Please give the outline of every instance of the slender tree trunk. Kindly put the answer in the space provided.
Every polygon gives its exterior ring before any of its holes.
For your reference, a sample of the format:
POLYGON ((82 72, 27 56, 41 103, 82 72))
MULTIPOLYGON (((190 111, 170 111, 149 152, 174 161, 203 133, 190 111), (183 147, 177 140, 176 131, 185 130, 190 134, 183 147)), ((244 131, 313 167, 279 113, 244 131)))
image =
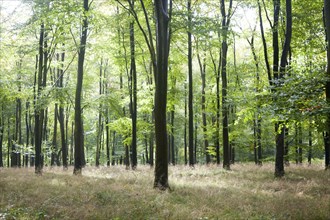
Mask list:
POLYGON ((4 113, 3 102, 1 105, 1 109, 0 124, 0 167, 3 167, 4 166, 3 161, 3 145, 4 129, 4 113))
MULTIPOLYGON (((130 57, 131 61, 130 73, 131 83, 130 88, 129 88, 131 92, 131 106, 130 110, 132 122, 132 143, 131 147, 132 155, 132 163, 131 165, 133 170, 135 170, 137 166, 137 75, 136 71, 135 52, 135 38, 134 21, 130 21, 130 49, 131 53, 130 57)), ((134 1, 136 0, 132 0, 131 9, 132 10, 134 10, 134 1)))
POLYGON ((111 161, 112 165, 113 166, 114 166, 116 162, 115 159, 115 154, 116 146, 115 148, 116 144, 116 133, 117 132, 113 131, 113 142, 111 151, 112 163, 111 161))
MULTIPOLYGON (((110 157, 110 137, 111 139, 110 131, 110 127, 107 125, 110 123, 109 116, 110 118, 109 114, 109 110, 107 107, 106 112, 106 127, 105 125, 106 133, 106 150, 107 166, 109 167, 111 162, 110 157)), ((106 92, 108 88, 107 87, 106 85, 106 92)))
MULTIPOLYGON (((327 45, 327 64, 326 75, 329 79, 330 75, 330 0, 324 0, 324 17, 326 33, 327 45)), ((330 115, 328 112, 327 119, 327 125, 326 130, 324 133, 324 138, 325 158, 325 170, 330 169, 330 115)), ((330 80, 328 80, 327 79, 325 88, 326 98, 327 103, 330 103, 330 80)))
POLYGON ((39 106, 36 105, 40 104, 38 102, 39 97, 40 99, 42 88, 43 75, 44 61, 44 40, 45 30, 44 24, 41 24, 39 42, 39 57, 38 64, 37 85, 36 83, 37 89, 37 93, 35 101, 35 132, 34 130, 35 136, 35 173, 39 175, 42 174, 42 141, 43 133, 42 135, 43 129, 44 109, 39 106))
MULTIPOLYGON (((84 149, 84 133, 82 117, 82 110, 81 106, 82 90, 83 76, 85 53, 87 39, 88 21, 86 13, 84 16, 82 30, 78 59, 78 64, 77 81, 75 99, 75 120, 74 140, 75 144, 74 159, 74 169, 73 174, 82 174, 82 169, 85 164, 84 149)), ((87 13, 89 8, 88 0, 84 0, 84 12, 87 13)))
MULTIPOLYGON (((68 167, 68 144, 67 142, 68 138, 67 134, 68 128, 68 113, 66 118, 65 115, 64 104, 61 100, 60 104, 59 109, 58 119, 60 127, 61 146, 62 156, 62 160, 63 168, 65 171, 68 167)), ((61 67, 58 71, 58 85, 61 89, 62 88, 64 87, 63 82, 64 84, 64 64, 63 64, 65 60, 65 52, 61 52, 61 67)), ((57 157, 57 160, 59 161, 59 157, 57 157)), ((56 164, 59 165, 59 162, 56 164)))
MULTIPOLYGON (((100 163, 100 154, 102 138, 102 133, 103 131, 101 127, 102 123, 102 109, 103 107, 101 102, 99 105, 98 121, 97 128, 97 135, 96 152, 96 156, 95 160, 96 164, 96 167, 99 167, 100 163)), ((100 63, 99 78, 99 94, 100 96, 102 95, 103 79, 102 81, 103 75, 103 60, 102 58, 100 63)))
POLYGON ((262 12, 260 2, 260 0, 258 0, 258 9, 259 21, 261 34, 263 47, 264 57, 266 67, 267 71, 268 81, 271 87, 273 85, 273 81, 271 73, 271 70, 269 62, 268 53, 268 49, 266 41, 266 37, 265 37, 263 21, 262 16, 262 12))
POLYGON ((125 161, 126 169, 129 170, 130 166, 130 155, 129 146, 127 145, 125 145, 125 161))
POLYGON ((309 132, 308 137, 309 137, 308 141, 309 139, 308 143, 309 141, 308 150, 308 164, 311 165, 312 159, 312 150, 313 144, 312 129, 311 125, 312 127, 312 122, 311 120, 313 119, 310 119, 309 124, 309 132))
POLYGON ((229 133, 229 128, 228 117, 229 113, 228 109, 229 107, 227 101, 227 88, 228 90, 227 82, 228 84, 227 75, 227 59, 228 45, 227 41, 228 35, 228 27, 230 22, 230 18, 232 5, 232 0, 230 0, 229 8, 228 10, 228 14, 226 14, 225 5, 225 0, 221 0, 221 4, 222 26, 223 31, 222 34, 222 44, 221 49, 222 53, 221 60, 221 68, 222 90, 222 115, 223 121, 222 119, 223 133, 223 168, 226 169, 230 169, 230 162, 231 156, 230 156, 229 133))
MULTIPOLYGON (((257 98, 257 103, 255 116, 254 123, 254 136, 255 140, 254 141, 254 145, 255 163, 258 165, 262 165, 262 160, 261 131, 261 123, 260 106, 260 102, 257 98)), ((254 44, 254 34, 255 30, 254 28, 253 33, 251 40, 247 39, 250 46, 256 68, 256 81, 255 85, 256 85, 255 91, 260 94, 260 84, 259 67, 259 63, 254 44)))
POLYGON ((9 169, 10 165, 10 157, 11 147, 12 141, 10 131, 10 119, 8 116, 7 123, 7 128, 8 126, 7 132, 7 136, 8 140, 7 145, 7 166, 9 169))
POLYGON ((185 102, 184 113, 185 111, 184 116, 184 164, 187 165, 188 163, 188 156, 187 149, 188 145, 187 140, 187 111, 188 113, 187 108, 187 89, 186 82, 184 87, 185 91, 185 102))
POLYGON ((53 135, 51 157, 51 166, 54 166, 57 162, 57 150, 58 152, 57 145, 57 127, 58 109, 58 105, 56 102, 54 110, 54 118, 53 135))
MULTIPOLYGON (((22 102, 21 98, 17 98, 16 101, 16 116, 15 137, 15 141, 19 144, 17 145, 22 146, 23 143, 22 138, 22 102)), ((21 75, 22 61, 20 60, 17 64, 17 68, 19 69, 18 74, 18 79, 17 77, 18 83, 18 93, 22 92, 21 91, 21 75)))
POLYGON ((170 151, 171 157, 171 161, 172 165, 175 165, 176 164, 175 147, 174 130, 174 126, 175 112, 174 107, 173 109, 170 113, 171 117, 171 140, 170 138, 171 142, 170 144, 171 146, 171 153, 170 151))
MULTIPOLYGON (((153 167, 154 165, 154 144, 155 134, 153 130, 150 131, 149 146, 149 155, 150 155, 149 157, 150 167, 153 167)), ((151 123, 154 124, 154 111, 152 111, 152 117, 151 115, 152 120, 151 123)))
POLYGON ((189 143, 188 141, 189 157, 189 166, 194 166, 195 163, 194 158, 194 128, 193 101, 193 85, 192 64, 192 36, 191 32, 192 26, 192 15, 191 4, 191 0, 188 0, 187 3, 188 23, 188 75, 188 114, 188 137, 189 143))
POLYGON ((299 124, 298 129, 298 149, 297 153, 298 159, 297 161, 299 162, 297 163, 301 165, 303 160, 303 152, 302 147, 303 141, 302 126, 303 125, 299 124))
MULTIPOLYGON (((198 61, 200 69, 201 78, 202 82, 201 92, 202 96, 201 102, 202 114, 203 132, 203 136, 204 148, 205 154, 206 164, 208 164, 212 161, 211 160, 209 152, 209 145, 207 133, 207 126, 206 107, 206 95, 205 91, 206 85, 206 60, 204 57, 202 61, 198 50, 197 55, 198 61)), ((197 51, 199 48, 198 42, 197 41, 197 51)))

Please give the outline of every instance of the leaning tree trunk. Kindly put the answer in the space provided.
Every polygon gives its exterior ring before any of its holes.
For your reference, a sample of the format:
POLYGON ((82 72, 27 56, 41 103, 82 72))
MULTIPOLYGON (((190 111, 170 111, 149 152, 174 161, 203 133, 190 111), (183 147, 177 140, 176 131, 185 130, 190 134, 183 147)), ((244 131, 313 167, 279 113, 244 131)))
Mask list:
POLYGON ((82 116, 82 110, 81 103, 82 95, 83 73, 84 64, 85 56, 85 51, 87 39, 88 20, 86 13, 88 12, 89 8, 88 0, 84 0, 84 15, 80 45, 78 59, 77 83, 76 87, 75 100, 75 115, 74 122, 75 120, 74 139, 75 146, 74 153, 74 169, 73 174, 82 174, 82 169, 85 164, 84 153, 84 134, 82 116))

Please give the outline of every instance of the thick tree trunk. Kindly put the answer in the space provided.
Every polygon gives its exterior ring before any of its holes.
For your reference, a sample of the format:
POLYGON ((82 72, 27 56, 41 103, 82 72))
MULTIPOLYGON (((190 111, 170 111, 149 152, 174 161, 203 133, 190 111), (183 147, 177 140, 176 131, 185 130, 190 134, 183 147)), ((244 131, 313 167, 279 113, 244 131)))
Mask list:
MULTIPOLYGON (((81 105, 82 93, 83 75, 86 44, 87 40, 88 21, 86 13, 84 16, 82 30, 78 59, 78 64, 77 81, 75 99, 75 115, 74 122, 75 120, 74 139, 75 146, 74 157, 74 169, 73 174, 82 174, 82 169, 85 164, 84 149, 84 133, 82 117, 82 109, 81 105)), ((84 0, 84 12, 87 13, 89 8, 88 0, 84 0)))
MULTIPOLYGON (((287 60, 290 48, 291 39, 292 33, 292 11, 291 0, 286 0, 286 26, 285 39, 283 47, 280 65, 280 72, 279 76, 277 75, 274 75, 274 79, 278 81, 276 82, 278 89, 281 85, 280 79, 281 80, 282 80, 286 72, 286 68, 288 63, 287 60)), ((285 133, 285 126, 284 122, 279 122, 277 125, 275 130, 277 134, 276 148, 275 169, 275 176, 278 177, 282 177, 284 174, 284 163, 285 133)), ((274 74, 277 72, 275 71, 274 70, 274 74)), ((280 4, 279 2, 276 4, 280 4)), ((276 10, 277 6, 275 9, 276 10)))
POLYGON ((156 157, 155 174, 154 187, 163 190, 169 188, 168 179, 168 160, 167 156, 168 152, 167 143, 166 112, 167 96, 167 79, 168 72, 169 40, 169 25, 168 4, 168 0, 160 0, 154 2, 155 6, 156 14, 156 25, 157 47, 157 53, 155 75, 155 111, 154 109, 155 117, 155 124, 156 146, 156 157))

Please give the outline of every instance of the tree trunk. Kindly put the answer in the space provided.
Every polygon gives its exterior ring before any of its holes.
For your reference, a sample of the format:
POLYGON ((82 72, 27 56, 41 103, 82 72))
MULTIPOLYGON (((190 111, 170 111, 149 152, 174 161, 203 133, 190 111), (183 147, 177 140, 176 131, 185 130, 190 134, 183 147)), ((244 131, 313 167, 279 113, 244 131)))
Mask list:
MULTIPOLYGON (((75 102, 75 117, 74 122, 75 120, 74 139, 75 144, 74 159, 74 169, 73 173, 78 175, 82 173, 82 169, 85 164, 84 149, 84 133, 82 117, 82 110, 81 105, 82 93, 83 75, 86 44, 87 40, 88 21, 86 13, 84 16, 82 30, 78 59, 77 83, 76 87, 75 102)), ((89 8, 88 0, 84 0, 84 12, 87 13, 89 8)))
POLYGON ((0 126, 0 167, 1 167, 5 166, 3 164, 3 145, 4 129, 4 114, 3 110, 4 112, 3 103, 1 106, 0 126))
POLYGON ((303 141, 302 126, 303 125, 299 124, 298 129, 298 149, 297 153, 298 161, 297 159, 298 164, 300 164, 301 166, 303 159, 303 152, 302 147, 303 141))
MULTIPOLYGON (((60 104, 59 109, 58 119, 60 127, 61 144, 62 158, 63 169, 67 170, 68 166, 68 146, 67 142, 68 138, 67 136, 68 126, 68 113, 66 118, 65 115, 64 104, 61 100, 60 104)), ((64 64, 63 64, 65 60, 65 52, 61 52, 61 67, 58 71, 58 86, 63 89, 64 73, 64 64)), ((59 157, 56 159, 59 161, 59 157)), ((59 165, 58 161, 57 165, 59 165)))
POLYGON ((113 141, 111 153, 112 161, 111 163, 113 167, 114 166, 116 162, 115 157, 115 151, 116 147, 115 149, 116 143, 116 133, 117 132, 113 131, 113 141))
MULTIPOLYGON (((135 170, 137 166, 137 75, 136 71, 135 52, 135 38, 134 21, 130 21, 130 50, 131 54, 130 55, 131 63, 130 72, 131 84, 129 90, 130 88, 131 101, 130 106, 131 106, 130 110, 132 123, 132 143, 131 147, 132 155, 132 163, 131 165, 133 170, 135 170)), ((134 10, 134 1, 136 0, 132 0, 131 9, 132 10, 134 10)))
MULTIPOLYGON (((324 17, 326 33, 327 45, 327 64, 326 75, 329 79, 330 75, 330 0, 324 0, 324 17)), ((328 113, 327 118, 327 122, 326 131, 324 137, 325 158, 325 169, 330 169, 330 118, 330 113, 328 113)), ((328 80, 327 79, 325 88, 326 98, 327 103, 330 103, 330 80, 328 80)))
POLYGON ((171 164, 174 165, 176 164, 175 147, 174 131, 174 127, 175 111, 173 106, 173 110, 170 113, 171 130, 170 139, 170 152, 171 164))
MULTIPOLYGON (((286 30, 285 39, 283 47, 280 65, 280 74, 279 76, 275 75, 274 77, 277 82, 276 81, 277 87, 281 87, 281 82, 278 80, 282 80, 286 71, 286 67, 288 63, 287 60, 288 55, 290 48, 291 39, 292 33, 292 11, 291 0, 286 0, 286 30)), ((285 140, 284 142, 285 136, 285 126, 284 122, 279 122, 278 125, 275 130, 277 134, 276 150, 275 167, 275 176, 278 177, 282 177, 284 174, 284 151, 285 145, 284 147, 285 140)), ((276 73, 274 70, 274 74, 276 73)))
POLYGON ((309 139, 308 143, 309 141, 308 150, 308 164, 311 165, 312 159, 312 150, 313 144, 312 139, 313 141, 312 137, 313 139, 312 134, 312 122, 311 120, 313 119, 310 119, 309 124, 309 131, 308 138, 309 136, 308 141, 309 139))
MULTIPOLYGON (((96 153, 96 157, 95 159, 96 167, 99 167, 100 163, 100 154, 102 139, 102 131, 103 133, 102 124, 102 109, 103 107, 101 101, 99 105, 98 120, 97 128, 96 153)), ((102 94, 103 88, 102 90, 103 84, 102 80, 103 76, 103 60, 102 58, 100 63, 99 78, 99 93, 100 97, 102 94)))
POLYGON ((228 43, 227 43, 229 23, 230 23, 230 19, 232 4, 232 0, 230 0, 229 8, 228 10, 228 14, 226 14, 225 5, 225 0, 221 0, 221 4, 222 26, 222 44, 221 49, 222 53, 221 58, 221 68, 222 90, 222 115, 223 121, 222 119, 223 133, 223 168, 229 170, 230 168, 230 162, 231 158, 230 154, 229 135, 229 128, 228 117, 229 113, 228 109, 229 107, 227 101, 227 88, 228 90, 227 82, 228 84, 227 75, 227 59, 228 43))
POLYGON ((11 141, 10 126, 10 119, 8 116, 7 123, 7 136, 8 140, 7 145, 7 166, 9 169, 10 165, 10 159, 11 145, 12 139, 11 141))
POLYGON ((58 110, 58 105, 56 102, 54 109, 54 118, 53 135, 52 145, 51 158, 51 166, 54 166, 57 162, 58 161, 57 156, 57 150, 58 152, 57 145, 57 126, 58 110))
POLYGON ((187 31, 188 37, 188 139, 189 159, 189 166, 194 166, 195 163, 194 158, 194 132, 193 103, 193 85, 192 64, 192 36, 191 32, 192 28, 192 15, 191 4, 191 0, 188 0, 187 3, 188 23, 188 33, 187 31))
POLYGON ((42 88, 43 75, 44 61, 44 41, 45 29, 44 24, 41 24, 40 34, 39 41, 39 53, 38 68, 36 89, 37 93, 35 101, 35 132, 34 130, 35 136, 35 173, 39 175, 42 174, 42 141, 43 133, 42 135, 43 129, 44 109, 41 107, 37 105, 39 105, 38 100, 40 99, 42 88))
POLYGON ((188 145, 187 140, 187 87, 185 83, 184 87, 185 93, 184 98, 185 96, 185 100, 184 115, 184 164, 187 165, 188 163, 188 156, 187 149, 188 145))
MULTIPOLYGON (((260 102, 257 97, 257 103, 255 116, 254 123, 254 145, 255 163, 258 165, 262 165, 262 157, 261 138, 261 127, 260 102)), ((254 44, 254 33, 255 29, 254 29, 252 35, 253 33, 251 40, 247 39, 250 46, 256 68, 256 81, 255 86, 256 86, 255 90, 258 94, 259 93, 261 92, 260 87, 259 65, 259 63, 254 44)))
MULTIPOLYGON (((110 128, 108 124, 110 123, 109 118, 109 110, 107 107, 106 112, 106 128, 105 126, 106 132, 106 150, 107 166, 109 167, 111 162, 110 157, 110 137, 111 139, 110 132, 110 128)), ((107 86, 106 89, 107 91, 107 86)))
MULTIPOLYGON (((15 133, 15 140, 18 145, 22 146, 23 143, 22 138, 22 102, 21 98, 17 98, 16 101, 16 120, 15 133)), ((21 60, 17 63, 18 73, 18 79, 17 77, 18 85, 18 93, 22 92, 21 91, 21 74, 22 62, 21 60)))
MULTIPOLYGON (((205 58, 201 59, 201 58, 198 50, 197 52, 197 56, 200 69, 201 78, 202 82, 201 93, 202 97, 201 102, 202 114, 203 134, 204 149, 205 153, 206 164, 208 164, 212 161, 211 160, 209 152, 209 145, 207 133, 207 126, 206 107, 206 95, 205 91, 206 85, 206 60, 205 58)), ((199 48, 198 41, 197 44, 197 51, 199 48)))
POLYGON ((155 6, 156 14, 156 29, 157 51, 155 75, 155 104, 154 108, 155 116, 155 124, 156 146, 156 159, 155 172, 154 187, 162 190, 166 190, 169 186, 168 181, 168 176, 167 139, 166 116, 167 92, 168 59, 170 42, 169 41, 169 22, 170 20, 168 12, 168 0, 160 0, 154 2, 155 6))
MULTIPOLYGON (((153 130, 150 131, 149 147, 149 155, 150 155, 149 157, 150 167, 153 167, 154 165, 154 144, 155 134, 153 130)), ((154 111, 152 111, 152 114, 151 119, 152 117, 151 123, 154 124, 154 111)))

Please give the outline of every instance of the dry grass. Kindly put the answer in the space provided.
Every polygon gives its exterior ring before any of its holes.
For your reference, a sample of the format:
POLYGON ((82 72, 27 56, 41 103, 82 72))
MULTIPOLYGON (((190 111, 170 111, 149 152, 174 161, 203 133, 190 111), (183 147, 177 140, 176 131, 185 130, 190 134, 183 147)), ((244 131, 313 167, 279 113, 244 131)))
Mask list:
POLYGON ((0 219, 142 219, 330 219, 330 172, 324 171, 322 165, 314 165, 310 167, 292 165, 286 169, 286 176, 281 179, 273 179, 273 164, 267 164, 261 167, 257 167, 252 164, 239 164, 232 166, 232 171, 227 171, 215 166, 198 166, 193 169, 182 166, 170 167, 170 178, 171 192, 161 192, 153 189, 153 170, 145 166, 139 166, 136 171, 127 171, 124 167, 96 168, 88 167, 83 170, 83 177, 72 176, 72 169, 65 171, 59 168, 45 168, 43 176, 36 176, 33 169, 0 169, 0 219))

